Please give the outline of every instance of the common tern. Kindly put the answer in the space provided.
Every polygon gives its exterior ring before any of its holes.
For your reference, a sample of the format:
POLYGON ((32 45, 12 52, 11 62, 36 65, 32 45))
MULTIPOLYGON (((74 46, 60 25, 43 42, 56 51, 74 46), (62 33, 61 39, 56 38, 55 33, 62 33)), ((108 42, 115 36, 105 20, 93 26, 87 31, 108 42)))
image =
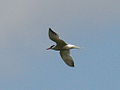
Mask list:
POLYGON ((56 45, 52 45, 49 49, 48 47, 47 50, 53 49, 52 50, 60 51, 60 55, 64 62, 69 66, 74 67, 74 63, 73 59, 70 55, 70 49, 79 49, 80 47, 74 45, 68 44, 64 41, 65 40, 60 39, 59 35, 50 28, 49 27, 49 32, 48 33, 49 37, 52 41, 56 42, 56 45))

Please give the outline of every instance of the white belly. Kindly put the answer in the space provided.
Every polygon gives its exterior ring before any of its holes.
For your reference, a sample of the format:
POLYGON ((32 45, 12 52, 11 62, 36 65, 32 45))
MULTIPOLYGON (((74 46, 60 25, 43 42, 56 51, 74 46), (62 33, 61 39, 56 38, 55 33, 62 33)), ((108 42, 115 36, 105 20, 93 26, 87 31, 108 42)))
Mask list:
POLYGON ((65 46, 64 45, 63 49, 71 49, 75 46, 73 45, 69 44, 65 46))

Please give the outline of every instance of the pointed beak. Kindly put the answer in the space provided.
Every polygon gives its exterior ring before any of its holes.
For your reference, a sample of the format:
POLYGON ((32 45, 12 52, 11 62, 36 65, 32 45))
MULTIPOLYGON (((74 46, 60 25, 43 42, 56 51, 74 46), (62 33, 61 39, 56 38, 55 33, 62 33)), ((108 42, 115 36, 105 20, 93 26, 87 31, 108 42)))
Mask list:
POLYGON ((48 48, 45 50, 50 50, 52 48, 48 48))

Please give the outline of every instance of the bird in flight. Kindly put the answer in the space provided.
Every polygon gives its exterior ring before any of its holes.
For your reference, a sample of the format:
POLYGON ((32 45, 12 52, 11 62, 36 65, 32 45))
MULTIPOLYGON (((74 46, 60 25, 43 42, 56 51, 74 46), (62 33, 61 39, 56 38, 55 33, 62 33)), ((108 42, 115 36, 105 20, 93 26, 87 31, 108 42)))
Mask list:
POLYGON ((79 49, 80 47, 74 45, 68 44, 64 41, 65 40, 60 39, 59 35, 50 28, 49 27, 49 32, 48 33, 49 37, 52 41, 56 42, 56 45, 52 45, 51 47, 46 50, 48 50, 52 49, 53 50, 60 51, 60 55, 64 62, 69 66, 74 67, 74 63, 73 59, 70 55, 70 49, 79 49))

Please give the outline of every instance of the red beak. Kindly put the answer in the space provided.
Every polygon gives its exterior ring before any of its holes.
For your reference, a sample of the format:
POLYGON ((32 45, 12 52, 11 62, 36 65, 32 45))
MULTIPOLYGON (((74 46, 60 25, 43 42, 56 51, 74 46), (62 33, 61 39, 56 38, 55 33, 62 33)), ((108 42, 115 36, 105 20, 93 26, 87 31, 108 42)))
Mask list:
POLYGON ((52 48, 48 48, 45 50, 50 50, 52 48))

